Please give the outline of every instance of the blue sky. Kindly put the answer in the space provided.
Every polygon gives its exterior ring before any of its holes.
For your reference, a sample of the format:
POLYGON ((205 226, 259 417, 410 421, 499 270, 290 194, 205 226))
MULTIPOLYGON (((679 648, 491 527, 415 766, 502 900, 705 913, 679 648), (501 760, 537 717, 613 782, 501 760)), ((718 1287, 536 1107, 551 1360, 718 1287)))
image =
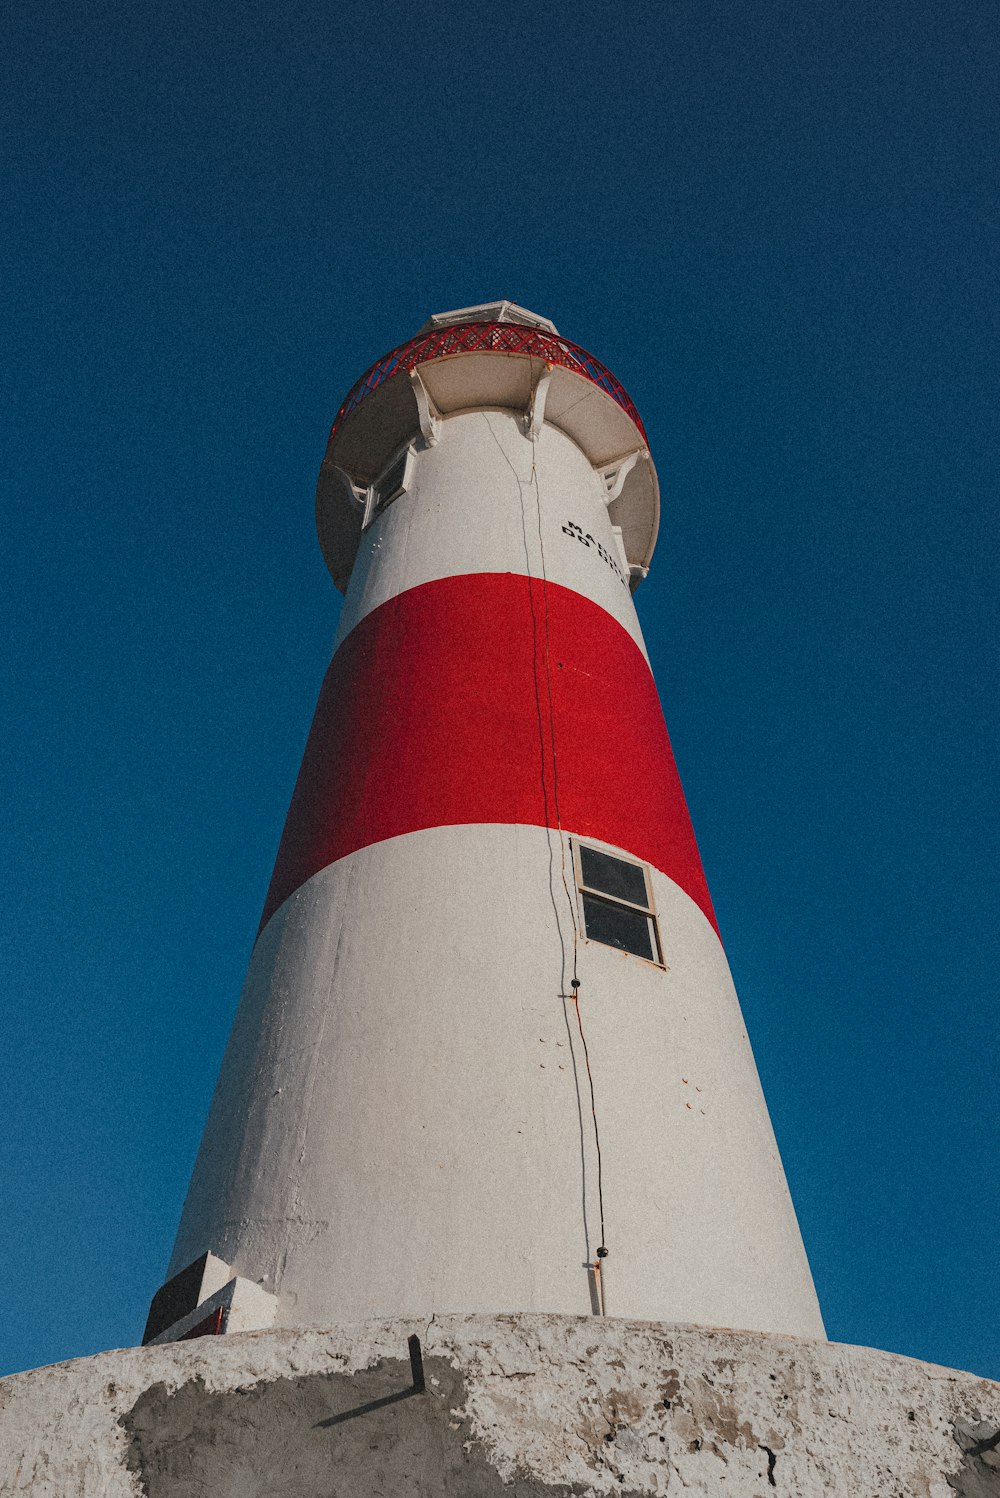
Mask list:
POLYGON ((4 805, 0 1372, 135 1342, 164 1269, 333 634, 338 606, 311 529, 314 482, 333 413, 357 374, 436 310, 509 296, 546 315, 615 370, 642 412, 665 492, 660 548, 638 606, 830 1335, 1000 1377, 996 1280, 998 1119, 996 399, 997 47, 995 8, 984 3, 675 0, 604 7, 341 5, 38 4, 23 8, 0 68, 0 147, 5 155, 0 254, 5 425, 0 782, 4 805))

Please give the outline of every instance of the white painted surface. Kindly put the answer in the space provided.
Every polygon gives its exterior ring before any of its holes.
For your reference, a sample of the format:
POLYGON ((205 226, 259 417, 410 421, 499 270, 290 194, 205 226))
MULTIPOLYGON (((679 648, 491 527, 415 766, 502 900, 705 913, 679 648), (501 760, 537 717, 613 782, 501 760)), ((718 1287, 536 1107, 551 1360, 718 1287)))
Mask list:
POLYGON ((195 1308, 148 1342, 152 1346, 175 1342, 183 1338, 215 1311, 221 1309, 226 1312, 225 1327, 226 1334, 267 1329, 273 1325, 277 1308, 277 1298, 256 1283, 236 1276, 204 1296, 195 1308))
POLYGON ((375 1492, 426 1494, 500 1498, 509 1483, 528 1498, 571 1491, 583 1498, 684 1493, 696 1498, 762 1498, 771 1492, 803 1498, 951 1498, 995 1492, 996 1453, 975 1457, 970 1449, 1000 1429, 1000 1385, 956 1371, 866 1348, 702 1328, 526 1315, 379 1322, 296 1333, 269 1332, 103 1354, 0 1380, 0 1493, 45 1498, 175 1498, 195 1494, 229 1498, 295 1493, 297 1498, 361 1498, 375 1492), (316 1406, 354 1411, 371 1398, 372 1370, 382 1368, 383 1389, 402 1393, 409 1383, 407 1336, 421 1336, 427 1381, 425 1394, 365 1412, 346 1423, 325 1426, 316 1406))
POLYGON ((442 422, 437 444, 417 452, 411 490, 384 510, 363 534, 339 621, 337 644, 369 612, 403 591, 440 578, 471 573, 509 573, 547 579, 589 597, 619 622, 646 653, 629 587, 597 550, 598 543, 620 565, 618 547, 607 508, 605 485, 575 444, 561 432, 546 424, 534 445, 523 436, 523 423, 508 412, 493 410, 452 417, 442 422), (592 544, 563 529, 575 525, 592 544))
POLYGON ((232 1276, 231 1266, 209 1251, 205 1257, 200 1286, 197 1293, 197 1304, 200 1305, 226 1286, 232 1276))
MULTIPOLYGON (((600 1243, 595 1139, 584 1059, 569 994, 573 933, 557 834, 533 826, 437 827, 361 850, 318 873, 279 909, 258 941, 168 1273, 176 1273, 207 1247, 279 1297, 277 1324, 292 1326, 391 1314, 527 1310, 585 1313, 591 1304, 586 1264, 600 1243)), ((594 942, 579 945, 580 1006, 592 1067, 603 1168, 608 1314, 822 1336, 818 1306, 724 954, 708 919, 672 881, 653 871, 665 969, 594 942)))
MULTIPOLYGON (((536 827, 488 825, 432 828, 361 850, 316 874, 274 914, 258 942, 171 1261, 173 1275, 208 1248, 279 1297, 277 1325, 302 1326, 379 1315, 514 1311, 585 1313, 593 1307, 590 1264, 601 1241, 596 1145, 603 1163, 607 1313, 822 1336, 820 1313, 725 958, 708 919, 667 877, 654 874, 666 969, 594 943, 580 950, 581 1005, 595 1087, 596 1137, 584 1057, 570 998, 572 928, 557 834, 536 827)), ((525 574, 560 584, 605 609, 644 648, 632 600, 622 576, 604 481, 566 433, 545 424, 532 443, 521 415, 480 409, 442 421, 436 443, 417 452, 411 486, 364 533, 342 612, 338 641, 387 600, 435 579, 477 573, 525 574)))

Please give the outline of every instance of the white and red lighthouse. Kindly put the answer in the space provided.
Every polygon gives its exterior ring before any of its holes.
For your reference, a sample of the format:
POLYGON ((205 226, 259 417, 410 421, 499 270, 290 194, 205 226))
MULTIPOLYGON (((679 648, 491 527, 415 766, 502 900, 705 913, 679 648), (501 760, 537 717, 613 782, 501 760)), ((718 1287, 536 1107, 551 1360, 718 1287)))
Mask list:
POLYGON ((545 320, 506 302, 441 315, 361 377, 337 413, 316 496, 321 543, 336 584, 346 593, 336 644, 293 797, 246 983, 164 1285, 153 1303, 147 1341, 252 1325, 304 1327, 375 1317, 469 1311, 590 1313, 823 1337, 821 1316, 680 786, 631 595, 650 564, 658 527, 658 485, 639 415, 615 377, 545 320))

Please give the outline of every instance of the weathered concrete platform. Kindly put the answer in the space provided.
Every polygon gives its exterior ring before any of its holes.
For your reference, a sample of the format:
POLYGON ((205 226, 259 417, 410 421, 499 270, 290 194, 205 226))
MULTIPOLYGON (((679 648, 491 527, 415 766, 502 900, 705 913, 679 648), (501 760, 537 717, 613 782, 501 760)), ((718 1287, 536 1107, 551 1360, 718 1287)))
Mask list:
POLYGON ((685 1494, 745 1498, 833 1494, 864 1498, 1000 1498, 1000 1385, 967 1374, 863 1348, 775 1336, 642 1322, 536 1315, 482 1316, 342 1325, 325 1331, 263 1332, 113 1352, 48 1367, 0 1381, 0 1492, 44 1498, 432 1498, 545 1498, 685 1494), (407 1340, 414 1332, 422 1343, 425 1389, 414 1388, 407 1340))

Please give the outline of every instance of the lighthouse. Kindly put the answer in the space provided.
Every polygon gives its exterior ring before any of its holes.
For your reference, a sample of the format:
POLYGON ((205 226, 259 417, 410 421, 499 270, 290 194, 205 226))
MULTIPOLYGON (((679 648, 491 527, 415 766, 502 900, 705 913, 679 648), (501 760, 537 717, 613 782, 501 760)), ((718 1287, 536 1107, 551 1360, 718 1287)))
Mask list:
POLYGON ((343 600, 339 629, 284 829, 242 996, 164 1283, 153 1297, 143 1343, 4 1379, 0 1394, 0 1489, 44 1498, 277 1494, 340 1498, 419 1493, 429 1498, 691 1495, 993 1493, 1000 1428, 1000 1384, 879 1351, 828 1342, 701 866, 632 598, 651 565, 659 518, 659 486, 638 411, 609 369, 541 317, 502 301, 439 315, 359 378, 338 410, 319 478, 316 513, 322 550, 343 600))
POLYGON ((633 599, 651 564, 659 521, 659 484, 639 412, 611 371, 540 316, 504 301, 438 315, 359 378, 336 414, 317 488, 318 537, 335 584, 345 594, 336 641, 292 799, 246 980, 168 1270, 149 1317, 148 1342, 263 1325, 300 1328, 385 1316, 525 1312, 601 1315, 823 1337, 819 1307, 684 800, 633 599))

